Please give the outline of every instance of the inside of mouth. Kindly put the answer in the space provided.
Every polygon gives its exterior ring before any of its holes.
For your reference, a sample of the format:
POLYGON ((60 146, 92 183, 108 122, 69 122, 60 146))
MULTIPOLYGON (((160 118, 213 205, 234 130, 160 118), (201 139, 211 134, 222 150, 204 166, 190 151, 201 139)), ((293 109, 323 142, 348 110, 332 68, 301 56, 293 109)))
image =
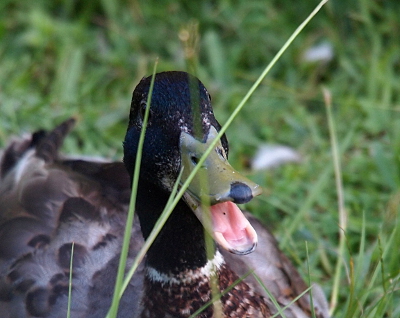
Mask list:
POLYGON ((214 237, 218 244, 223 248, 235 254, 247 254, 253 251, 257 243, 257 236, 256 232, 237 205, 229 201, 227 202, 219 203, 210 207, 214 237))

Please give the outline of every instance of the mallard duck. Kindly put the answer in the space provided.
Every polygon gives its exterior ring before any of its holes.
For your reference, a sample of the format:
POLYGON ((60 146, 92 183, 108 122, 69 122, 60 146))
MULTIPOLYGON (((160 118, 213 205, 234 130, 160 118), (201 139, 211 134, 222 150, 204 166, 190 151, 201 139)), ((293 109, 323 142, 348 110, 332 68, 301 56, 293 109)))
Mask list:
MULTIPOLYGON (((12 141, 3 152, 0 166, 0 317, 66 317, 71 250, 74 241, 71 317, 104 317, 110 306, 129 201, 135 159, 151 78, 142 79, 133 92, 128 128, 124 142, 124 163, 67 157, 60 154, 59 148, 76 120, 70 119, 49 132, 39 131, 30 136, 12 141)), ((149 250, 143 263, 136 272, 122 298, 119 309, 118 317, 188 317, 210 300, 210 278, 215 275, 219 291, 228 291, 213 305, 206 308, 198 317, 213 317, 218 310, 224 317, 269 317, 276 313, 277 309, 262 286, 249 276, 242 282, 239 278, 251 269, 257 273, 281 307, 291 304, 284 312, 287 317, 310 317, 310 298, 308 293, 292 304, 292 300, 306 289, 306 285, 292 264, 278 248, 274 237, 250 214, 243 214, 236 204, 247 202, 260 193, 260 187, 238 173, 228 164, 228 143, 224 134, 206 160, 149 250), (207 256, 204 238, 210 234, 218 244, 211 256, 207 256), (209 209, 200 203, 205 197, 212 205, 209 209), (208 180, 206 187, 202 186, 203 180, 208 180), (228 289, 235 282, 235 287, 228 289)), ((203 152, 216 137, 221 127, 214 116, 208 92, 198 79, 183 72, 164 72, 156 75, 150 108, 139 179, 135 221, 133 226, 128 261, 128 267, 148 236, 164 207, 180 172, 184 180, 197 164, 203 152)), ((317 317, 328 317, 326 299, 316 286, 313 290, 314 309, 317 317)))

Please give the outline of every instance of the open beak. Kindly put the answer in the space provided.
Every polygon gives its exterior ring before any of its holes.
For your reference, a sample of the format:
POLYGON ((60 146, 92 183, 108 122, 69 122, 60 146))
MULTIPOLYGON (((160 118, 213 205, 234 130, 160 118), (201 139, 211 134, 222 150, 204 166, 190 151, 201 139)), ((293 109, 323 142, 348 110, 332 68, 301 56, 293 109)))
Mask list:
MULTIPOLYGON (((227 250, 235 254, 249 254, 255 249, 257 242, 257 234, 249 222, 235 203, 246 203, 262 192, 261 187, 244 177, 232 168, 226 158, 225 152, 219 140, 194 177, 183 197, 207 230, 211 233, 218 244, 227 250)), ((211 127, 206 142, 199 141, 183 131, 180 138, 181 161, 183 170, 181 184, 185 181, 192 171, 205 151, 218 134, 215 128, 211 127)))

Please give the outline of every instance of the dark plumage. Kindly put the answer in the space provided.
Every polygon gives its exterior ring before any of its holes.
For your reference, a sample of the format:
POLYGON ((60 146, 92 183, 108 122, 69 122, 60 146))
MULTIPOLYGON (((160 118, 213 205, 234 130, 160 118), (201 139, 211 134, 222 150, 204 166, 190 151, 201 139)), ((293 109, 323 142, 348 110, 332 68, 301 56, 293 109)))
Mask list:
MULTIPOLYGON (((67 158, 59 155, 59 146, 75 122, 71 118, 50 132, 41 131, 25 138, 12 141, 4 151, 0 165, 0 317, 65 317, 71 249, 74 241, 72 308, 72 317, 101 317, 105 315, 111 301, 129 200, 131 180, 151 77, 142 80, 134 91, 128 128, 124 144, 124 163, 67 158)), ((176 207, 147 254, 146 259, 134 276, 122 299, 119 311, 121 317, 187 317, 205 304, 210 298, 210 276, 216 275, 222 292, 251 268, 255 270, 281 306, 285 306, 307 287, 289 260, 280 252, 272 235, 257 221, 246 213, 249 224, 233 202, 244 203, 259 193, 258 187, 232 170, 227 162, 228 144, 225 135, 204 164, 207 169, 201 169, 200 175, 211 173, 208 193, 202 188, 200 177, 195 179, 176 207), (213 206, 211 210, 212 216, 218 218, 208 230, 219 244, 213 256, 207 257, 204 240, 206 234, 199 220, 204 212, 199 203, 199 196, 207 195, 213 206), (253 250, 256 240, 253 227, 258 231, 259 241, 257 249, 249 255, 237 255, 230 253, 247 254, 253 250), (227 233, 223 225, 235 227, 227 233), (234 219, 225 222, 225 214, 234 219)), ((164 72, 156 76, 143 154, 136 211, 140 221, 134 223, 128 260, 128 267, 143 243, 142 233, 146 239, 163 209, 182 166, 186 166, 182 177, 186 178, 206 147, 215 137, 220 127, 213 114, 208 93, 200 81, 182 72, 164 72)), ((204 310, 199 317, 212 317, 215 311, 221 310, 226 317, 269 317, 277 311, 265 291, 249 277, 221 297, 221 302, 204 310)), ((308 294, 285 310, 286 317, 310 317, 308 294)), ((315 286, 314 303, 318 317, 328 317, 325 298, 319 289, 315 286)))

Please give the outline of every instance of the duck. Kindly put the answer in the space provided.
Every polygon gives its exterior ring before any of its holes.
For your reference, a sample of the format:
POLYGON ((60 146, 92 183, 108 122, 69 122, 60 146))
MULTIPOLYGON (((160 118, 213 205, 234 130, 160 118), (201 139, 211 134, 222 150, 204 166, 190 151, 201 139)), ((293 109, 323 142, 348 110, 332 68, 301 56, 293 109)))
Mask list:
POLYGON ((146 131, 138 180, 138 189, 126 268, 131 266, 139 251, 150 234, 170 197, 176 182, 181 186, 195 168, 208 147, 215 144, 177 204, 130 281, 120 301, 117 317, 189 317, 196 313, 198 317, 271 317, 282 313, 287 317, 329 317, 328 305, 322 289, 317 285, 313 285, 310 292, 305 292, 308 287, 293 264, 281 251, 275 238, 261 222, 247 212, 243 212, 237 205, 248 202, 261 193, 261 188, 232 168, 228 161, 229 148, 226 135, 218 136, 221 127, 214 115, 209 93, 200 80, 186 72, 170 71, 156 73, 149 106, 148 99, 153 76, 144 77, 133 91, 127 131, 123 143, 123 162, 63 155, 60 150, 64 140, 75 124, 75 118, 68 119, 50 131, 40 130, 24 137, 11 140, 2 152, 0 162, 0 309, 0 318, 25 317, 66 317, 68 300, 71 305, 71 317, 105 317, 111 303, 129 205, 140 134, 145 124, 146 131), (211 281, 216 281, 217 299, 208 306, 213 297, 211 281), (70 273, 72 276, 72 294, 68 295, 70 273), (263 283, 258 283, 250 272, 256 274, 263 283), (205 244, 211 239, 211 254, 205 244), (148 122, 144 124, 145 113, 148 107, 148 122))

